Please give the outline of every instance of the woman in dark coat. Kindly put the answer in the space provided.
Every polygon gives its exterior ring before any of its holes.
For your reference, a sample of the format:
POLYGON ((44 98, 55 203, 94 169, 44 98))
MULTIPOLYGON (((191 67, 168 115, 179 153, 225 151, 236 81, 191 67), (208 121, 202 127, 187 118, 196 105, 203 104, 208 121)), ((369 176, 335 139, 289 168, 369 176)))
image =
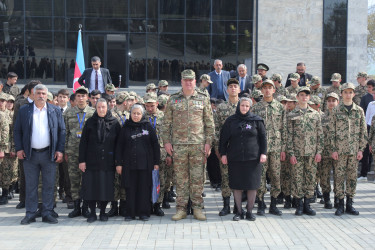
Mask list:
POLYGON ((130 117, 125 123, 121 130, 116 149, 116 170, 121 176, 122 185, 126 191, 126 212, 125 221, 134 220, 136 215, 142 220, 147 221, 150 215, 151 207, 152 177, 152 170, 158 170, 160 159, 160 148, 156 132, 148 120, 145 119, 145 111, 142 105, 136 104, 132 106, 130 117))
POLYGON ((100 221, 108 221, 108 216, 104 213, 108 202, 114 199, 114 194, 115 154, 116 143, 121 127, 116 118, 112 116, 105 99, 102 98, 98 100, 96 107, 96 111, 91 118, 88 119, 83 129, 79 147, 79 168, 84 172, 82 176, 82 199, 89 201, 91 213, 87 220, 90 223, 97 220, 96 211, 96 202, 100 202, 100 221))
MULTIPOLYGON (((235 114, 227 118, 220 132, 220 139, 219 150, 223 164, 228 164, 229 186, 233 190, 236 207, 242 208, 242 191, 247 189, 247 198, 248 202, 247 206, 246 219, 252 221, 256 219, 252 213, 252 209, 254 205, 256 193, 260 185, 262 165, 266 160, 267 147, 266 134, 264 123, 261 117, 255 115, 250 112, 250 108, 252 101, 248 98, 243 97, 240 100, 235 114)), ((238 209, 237 213, 232 219, 236 221, 244 218, 241 209, 238 209)))

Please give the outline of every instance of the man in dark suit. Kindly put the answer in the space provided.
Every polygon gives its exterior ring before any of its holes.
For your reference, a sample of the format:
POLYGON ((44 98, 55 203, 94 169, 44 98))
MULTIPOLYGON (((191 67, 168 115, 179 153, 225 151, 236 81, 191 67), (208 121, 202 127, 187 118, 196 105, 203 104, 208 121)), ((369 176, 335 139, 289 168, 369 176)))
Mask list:
POLYGON ((241 93, 239 94, 240 96, 245 92, 251 94, 252 91, 254 87, 253 83, 252 85, 251 77, 247 75, 247 66, 244 64, 240 64, 237 68, 238 76, 235 78, 239 81, 240 85, 241 93))
MULTIPOLYGON (((299 86, 308 86, 309 88, 309 83, 311 80, 313 76, 312 75, 305 72, 306 71, 306 67, 304 63, 302 62, 301 62, 297 64, 296 71, 300 76, 299 86)), ((289 87, 291 84, 290 80, 289 79, 292 73, 288 74, 288 75, 286 83, 285 88, 289 87)))
POLYGON ((65 125, 62 116, 61 110, 56 106, 46 103, 48 90, 46 86, 42 84, 37 84, 34 89, 34 102, 23 106, 19 111, 15 124, 14 133, 15 148, 17 153, 18 158, 24 160, 23 164, 26 183, 26 215, 21 222, 22 226, 35 222, 37 207, 38 209, 38 186, 40 173, 42 173, 42 221, 47 223, 54 224, 58 223, 54 213, 52 213, 54 204, 54 193, 56 170, 56 164, 62 162, 65 142, 65 125))
POLYGON ((101 93, 105 93, 105 86, 110 83, 112 83, 112 82, 109 70, 105 68, 101 68, 101 62, 99 57, 96 56, 92 57, 91 62, 92 68, 85 69, 85 70, 81 76, 78 80, 79 84, 88 88, 90 93, 91 93, 92 90, 98 89, 101 93))
POLYGON ((209 85, 207 89, 209 93, 211 98, 215 98, 224 100, 224 101, 228 100, 229 95, 228 95, 226 83, 230 78, 230 74, 228 71, 222 70, 223 64, 221 60, 217 58, 214 62, 214 68, 216 69, 208 74, 210 76, 211 80, 213 83, 209 85))

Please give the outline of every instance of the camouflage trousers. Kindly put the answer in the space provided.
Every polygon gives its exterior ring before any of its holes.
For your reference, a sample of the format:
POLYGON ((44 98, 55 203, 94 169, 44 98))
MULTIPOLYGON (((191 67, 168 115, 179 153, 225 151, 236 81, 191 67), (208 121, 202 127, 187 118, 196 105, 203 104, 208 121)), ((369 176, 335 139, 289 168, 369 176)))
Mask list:
POLYGON ((162 202, 164 198, 164 193, 168 191, 169 191, 169 187, 166 186, 168 186, 166 182, 167 178, 167 170, 168 166, 166 165, 165 161, 161 161, 159 165, 159 171, 160 189, 159 196, 157 202, 158 203, 162 203, 162 202))
MULTIPOLYGON (((322 160, 318 166, 317 178, 319 178, 320 185, 323 193, 327 193, 331 192, 331 186, 330 182, 331 176, 331 169, 332 171, 335 167, 333 166, 337 165, 337 161, 334 161, 331 157, 327 156, 323 156, 325 157, 322 157, 322 160)), ((334 179, 334 184, 335 182, 335 177, 334 179)), ((334 187, 334 191, 335 193, 335 189, 334 187)))
POLYGON ((280 177, 281 193, 282 191, 284 195, 289 196, 291 195, 292 176, 291 169, 290 158, 287 156, 285 161, 282 161, 281 164, 281 174, 280 172, 281 179, 280 177))
POLYGON ((176 179, 176 190, 177 194, 176 201, 176 206, 177 210, 185 210, 190 196, 192 203, 192 208, 194 209, 199 208, 200 210, 203 206, 203 200, 202 196, 204 184, 204 161, 205 163, 204 145, 173 145, 174 151, 173 157, 174 161, 174 168, 176 179))
POLYGON ((121 188, 121 175, 120 175, 116 172, 115 171, 114 188, 114 199, 115 201, 122 200, 126 200, 126 195, 125 190, 122 186, 121 188))
POLYGON ((80 199, 81 195, 82 172, 79 168, 79 166, 78 155, 69 155, 68 158, 68 168, 69 176, 71 183, 71 188, 72 200, 76 200, 80 199))
POLYGON ((170 188, 170 187, 175 185, 176 181, 174 171, 173 162, 171 166, 167 166, 165 173, 165 189, 167 192, 170 188))
MULTIPOLYGON (((59 181, 59 168, 57 163, 56 168, 55 182, 54 191, 54 198, 55 204, 57 201, 57 189, 59 181)), ((39 175, 38 193, 38 202, 41 203, 42 203, 42 174, 39 175)))
POLYGON ((342 199, 347 195, 351 198, 355 197, 357 181, 357 176, 358 160, 356 159, 356 155, 339 155, 339 158, 335 166, 334 174, 336 182, 335 185, 335 197, 342 199))
POLYGON ((224 164, 221 163, 221 160, 220 162, 221 180, 221 185, 222 197, 230 197, 231 195, 231 190, 229 186, 229 180, 228 169, 228 165, 224 164))
POLYGON ((281 191, 280 182, 281 165, 280 158, 280 153, 273 153, 273 152, 267 154, 267 160, 263 165, 261 179, 261 183, 259 188, 257 191, 257 196, 261 201, 263 197, 267 191, 266 186, 266 175, 268 171, 268 175, 271 180, 271 188, 270 195, 275 198, 279 195, 281 191))
POLYGON ((18 162, 16 157, 10 157, 10 154, 6 153, 5 152, 5 156, 0 164, 0 187, 8 189, 11 184, 17 179, 17 162, 18 162))
POLYGON ((314 160, 314 156, 296 156, 297 164, 293 165, 291 170, 292 174, 292 194, 294 198, 301 198, 305 197, 308 198, 312 198, 314 195, 317 166, 316 162, 314 160))

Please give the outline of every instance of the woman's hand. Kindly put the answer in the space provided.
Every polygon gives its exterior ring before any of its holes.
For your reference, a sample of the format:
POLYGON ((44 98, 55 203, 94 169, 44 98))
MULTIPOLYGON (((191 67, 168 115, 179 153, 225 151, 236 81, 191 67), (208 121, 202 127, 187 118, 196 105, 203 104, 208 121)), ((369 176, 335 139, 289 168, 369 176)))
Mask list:
POLYGON ((116 166, 116 171, 120 176, 122 173, 122 166, 116 166))
POLYGON ((222 164, 227 165, 228 164, 227 157, 228 156, 225 155, 221 156, 221 158, 222 164))
POLYGON ((83 172, 85 172, 86 168, 86 164, 84 161, 83 163, 79 163, 79 169, 83 172))
POLYGON ((265 163, 267 160, 267 156, 265 154, 261 154, 260 159, 260 163, 265 163))
POLYGON ((154 170, 159 170, 159 165, 154 165, 154 170))

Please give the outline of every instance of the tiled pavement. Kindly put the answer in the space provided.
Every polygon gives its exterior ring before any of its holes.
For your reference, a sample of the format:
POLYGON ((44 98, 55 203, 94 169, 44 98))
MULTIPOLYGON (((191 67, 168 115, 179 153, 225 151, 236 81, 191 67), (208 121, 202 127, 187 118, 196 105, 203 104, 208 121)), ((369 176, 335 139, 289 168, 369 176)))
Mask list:
MULTIPOLYGON (((207 217, 207 221, 199 222, 189 217, 183 221, 174 222, 170 219, 176 209, 164 210, 167 216, 161 217, 152 216, 149 222, 136 221, 125 222, 122 217, 111 218, 108 222, 97 221, 89 225, 83 217, 73 219, 67 218, 68 208, 59 201, 56 210, 60 215, 58 225, 43 224, 40 219, 30 225, 22 226, 20 222, 24 215, 24 210, 16 210, 17 199, 12 199, 8 205, 0 207, 0 249, 112 249, 256 249, 375 249, 375 183, 364 182, 358 184, 355 206, 360 212, 359 216, 344 215, 340 217, 334 215, 334 209, 330 210, 323 209, 321 204, 316 203, 312 205, 317 212, 317 216, 311 217, 306 215, 299 217, 294 216, 294 209, 282 209, 284 214, 280 217, 268 214, 262 217, 258 216, 255 222, 242 221, 233 223, 231 215, 219 218, 218 213, 222 206, 221 194, 206 186, 205 210, 207 217)), ((269 205, 269 196, 265 200, 269 205)))

